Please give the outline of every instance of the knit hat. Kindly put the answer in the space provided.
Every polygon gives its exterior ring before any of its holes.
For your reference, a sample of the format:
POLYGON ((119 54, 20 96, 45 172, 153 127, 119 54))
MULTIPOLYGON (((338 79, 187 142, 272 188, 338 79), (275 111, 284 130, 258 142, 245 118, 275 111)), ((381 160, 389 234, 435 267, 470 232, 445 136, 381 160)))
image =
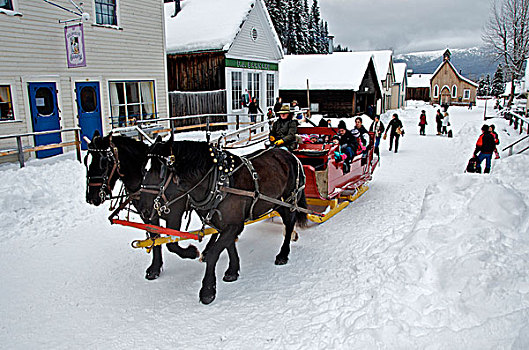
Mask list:
POLYGON ((345 122, 342 120, 340 120, 338 124, 338 129, 344 129, 346 130, 347 128, 345 122))

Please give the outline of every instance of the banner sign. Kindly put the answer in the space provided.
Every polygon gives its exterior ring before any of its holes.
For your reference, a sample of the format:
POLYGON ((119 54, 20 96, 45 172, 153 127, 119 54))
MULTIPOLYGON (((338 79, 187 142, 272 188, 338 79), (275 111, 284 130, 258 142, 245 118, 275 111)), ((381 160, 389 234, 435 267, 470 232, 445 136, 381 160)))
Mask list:
POLYGON ((255 61, 242 60, 226 58, 225 62, 227 67, 241 68, 246 69, 267 70, 274 71, 278 71, 278 64, 276 63, 259 62, 255 61))
POLYGON ((84 37, 83 24, 81 23, 76 25, 64 27, 66 49, 68 68, 86 67, 86 62, 84 42, 84 37))

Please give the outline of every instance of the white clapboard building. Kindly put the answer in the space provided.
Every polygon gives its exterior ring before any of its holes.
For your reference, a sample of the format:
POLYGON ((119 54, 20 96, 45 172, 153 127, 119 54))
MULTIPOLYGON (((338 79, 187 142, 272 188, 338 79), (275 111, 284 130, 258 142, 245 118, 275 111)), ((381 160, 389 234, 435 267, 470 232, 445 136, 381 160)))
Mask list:
MULTIPOLYGON (((83 134, 91 137, 96 129, 106 133, 116 127, 133 125, 137 120, 168 116, 163 1, 146 2, 137 0, 86 0, 80 8, 77 0, 73 3, 68 0, 33 1, 21 0, 1 0, 0 5, 0 114, 0 135, 69 128, 80 126, 83 134)), ((60 136, 56 134, 44 137, 31 137, 24 140, 25 146, 61 142, 60 136)), ((0 149, 12 148, 14 139, 0 141, 0 149)), ((36 155, 44 157, 60 153, 62 149, 52 149, 36 155)), ((74 135, 63 134, 62 141, 74 135)))

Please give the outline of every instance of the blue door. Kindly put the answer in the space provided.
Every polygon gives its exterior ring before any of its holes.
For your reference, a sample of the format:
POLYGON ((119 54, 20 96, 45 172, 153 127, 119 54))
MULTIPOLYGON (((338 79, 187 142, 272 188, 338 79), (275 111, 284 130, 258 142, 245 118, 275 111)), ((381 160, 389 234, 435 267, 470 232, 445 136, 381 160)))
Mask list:
MULTIPOLYGON (((57 99, 57 95, 56 84, 52 82, 47 82, 43 83, 28 83, 29 95, 33 128, 34 132, 56 130, 60 130, 59 113, 57 99)), ((34 136, 36 146, 45 145, 61 142, 61 133, 55 133, 53 134, 34 136)), ((48 150, 36 151, 37 158, 45 158, 62 153, 62 147, 48 150)))
POLYGON ((99 82, 76 82, 76 95, 78 112, 79 124, 81 131, 82 149, 86 151, 87 145, 84 136, 87 136, 90 140, 97 129, 102 136, 101 106, 100 101, 100 95, 99 82))

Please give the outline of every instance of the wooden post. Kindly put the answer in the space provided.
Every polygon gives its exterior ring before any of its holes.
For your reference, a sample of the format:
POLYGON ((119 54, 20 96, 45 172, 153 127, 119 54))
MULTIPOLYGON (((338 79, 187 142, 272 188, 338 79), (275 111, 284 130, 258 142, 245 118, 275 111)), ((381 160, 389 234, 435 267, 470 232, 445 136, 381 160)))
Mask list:
POLYGON ((18 158, 20 165, 21 168, 24 167, 24 157, 22 143, 21 136, 17 136, 16 138, 17 142, 18 156, 18 158))
POLYGON ((81 149, 80 134, 79 136, 80 130, 76 130, 74 131, 75 143, 77 160, 80 162, 81 162, 81 149))
POLYGON ((170 120, 169 123, 170 128, 171 140, 174 140, 174 125, 173 120, 170 120))
POLYGON ((238 115, 236 115, 236 130, 239 130, 240 126, 240 116, 238 115))
POLYGON ((311 109, 310 98, 310 94, 309 79, 307 79, 307 106, 308 104, 307 118, 310 119, 311 115, 311 109))

